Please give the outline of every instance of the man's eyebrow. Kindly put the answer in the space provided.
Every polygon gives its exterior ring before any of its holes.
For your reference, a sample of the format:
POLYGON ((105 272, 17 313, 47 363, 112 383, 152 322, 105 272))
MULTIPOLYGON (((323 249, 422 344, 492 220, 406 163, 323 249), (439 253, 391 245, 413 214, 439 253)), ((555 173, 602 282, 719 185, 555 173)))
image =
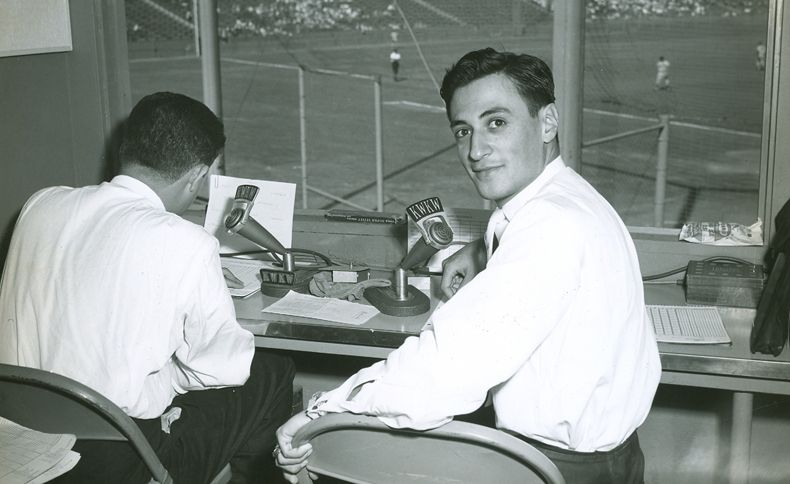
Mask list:
POLYGON ((501 112, 509 113, 512 111, 506 107, 494 107, 492 108, 487 110, 480 114, 478 118, 483 118, 492 114, 500 113, 501 112))
MULTIPOLYGON (((493 114, 502 113, 509 113, 512 111, 505 107, 501 107, 497 106, 486 110, 479 115, 477 119, 481 119, 493 114)), ((469 124, 463 120, 457 119, 459 120, 453 120, 450 125, 451 128, 461 124, 469 124)))

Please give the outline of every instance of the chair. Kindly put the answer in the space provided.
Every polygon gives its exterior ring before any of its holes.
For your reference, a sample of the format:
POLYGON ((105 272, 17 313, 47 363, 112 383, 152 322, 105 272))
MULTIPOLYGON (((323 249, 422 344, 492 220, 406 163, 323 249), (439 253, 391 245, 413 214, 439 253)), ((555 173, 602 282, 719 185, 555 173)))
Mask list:
POLYGON ((454 421, 438 428, 426 431, 390 428, 374 417, 343 413, 326 415, 311 422, 298 431, 294 438, 294 446, 310 442, 314 449, 308 461, 308 470, 317 474, 336 478, 353 483, 400 484, 423 482, 484 483, 537 483, 564 484, 564 480, 556 466, 543 454, 531 445, 505 432, 475 424, 454 421))
MULTIPOLYGON (((77 439, 127 441, 132 445, 152 474, 152 481, 163 484, 174 482, 135 422, 115 404, 94 390, 70 378, 43 370, 4 364, 0 364, 0 415, 23 426, 46 433, 67 433, 76 435, 77 439)), ((218 484, 230 481, 230 468, 227 464, 211 483, 218 484)))

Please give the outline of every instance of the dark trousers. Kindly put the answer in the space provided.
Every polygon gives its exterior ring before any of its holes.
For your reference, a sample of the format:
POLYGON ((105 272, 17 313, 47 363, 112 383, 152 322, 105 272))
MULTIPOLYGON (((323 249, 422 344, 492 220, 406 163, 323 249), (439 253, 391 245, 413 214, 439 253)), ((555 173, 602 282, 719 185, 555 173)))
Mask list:
MULTIPOLYGON (((623 443, 614 449, 604 452, 583 453, 563 449, 545 444, 514 432, 507 432, 532 445, 542 452, 556 465, 568 484, 643 484, 644 477, 645 460, 636 431, 623 443)), ((492 406, 484 406, 473 413, 456 417, 456 420, 464 421, 495 428, 495 417, 492 406)))
POLYGON ((547 456, 557 467, 568 484, 643 484, 645 460, 635 431, 625 442, 610 451, 602 452, 583 453, 559 448, 512 433, 521 439, 531 444, 547 456))
MULTIPOLYGON (((294 366, 291 359, 258 350, 252 362, 250 378, 243 386, 213 390, 193 391, 176 397, 169 408, 178 407, 182 410, 180 418, 172 423, 169 434, 162 431, 159 418, 147 420, 134 419, 173 478, 175 483, 208 483, 226 464, 230 462, 234 482, 284 482, 275 467, 271 453, 276 443, 275 430, 290 417, 294 366)), ((74 449, 81 454, 81 459, 75 468, 64 475, 57 482, 94 483, 145 483, 151 478, 150 473, 130 445, 126 442, 82 441, 76 443, 74 449)))

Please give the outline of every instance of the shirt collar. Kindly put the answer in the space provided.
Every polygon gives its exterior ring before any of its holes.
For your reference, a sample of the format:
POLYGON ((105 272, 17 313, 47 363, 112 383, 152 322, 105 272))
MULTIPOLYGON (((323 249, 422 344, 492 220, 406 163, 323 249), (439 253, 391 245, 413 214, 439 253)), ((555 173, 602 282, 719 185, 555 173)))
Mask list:
POLYGON ((518 193, 502 207, 505 217, 508 221, 512 220, 516 213, 545 186, 549 183, 554 176, 562 170, 567 168, 560 155, 552 161, 551 161, 535 179, 518 193))
POLYGON ((117 175, 109 182, 111 183, 128 189, 144 198, 153 204, 157 208, 165 210, 164 204, 159 196, 145 183, 133 177, 126 175, 117 175))

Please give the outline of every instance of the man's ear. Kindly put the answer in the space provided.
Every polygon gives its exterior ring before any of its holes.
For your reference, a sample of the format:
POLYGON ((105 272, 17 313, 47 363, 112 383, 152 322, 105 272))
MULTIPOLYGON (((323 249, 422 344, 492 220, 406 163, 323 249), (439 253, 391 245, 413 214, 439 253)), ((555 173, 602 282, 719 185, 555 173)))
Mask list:
POLYGON ((203 179, 209 170, 209 165, 200 164, 192 168, 189 172, 189 176, 188 183, 187 187, 190 192, 195 192, 200 189, 203 179))
POLYGON ((541 120, 541 130, 542 140, 544 143, 548 143, 552 141, 557 137, 559 122, 557 109, 555 103, 551 103, 541 108, 539 115, 541 120))

